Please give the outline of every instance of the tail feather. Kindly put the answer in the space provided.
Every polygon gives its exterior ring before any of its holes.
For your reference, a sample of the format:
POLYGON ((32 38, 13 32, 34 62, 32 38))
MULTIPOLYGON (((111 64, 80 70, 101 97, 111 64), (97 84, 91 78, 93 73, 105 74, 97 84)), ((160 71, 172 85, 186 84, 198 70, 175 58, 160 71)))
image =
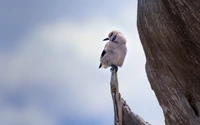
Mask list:
POLYGON ((102 64, 100 62, 99 68, 103 67, 102 66, 102 64))

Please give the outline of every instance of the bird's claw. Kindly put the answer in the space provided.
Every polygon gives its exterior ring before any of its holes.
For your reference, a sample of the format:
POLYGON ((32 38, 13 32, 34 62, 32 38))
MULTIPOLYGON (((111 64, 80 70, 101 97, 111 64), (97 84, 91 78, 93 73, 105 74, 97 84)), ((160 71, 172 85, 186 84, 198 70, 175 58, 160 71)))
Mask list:
POLYGON ((112 65, 110 70, 111 72, 116 71, 117 72, 118 71, 118 67, 114 65, 112 65))

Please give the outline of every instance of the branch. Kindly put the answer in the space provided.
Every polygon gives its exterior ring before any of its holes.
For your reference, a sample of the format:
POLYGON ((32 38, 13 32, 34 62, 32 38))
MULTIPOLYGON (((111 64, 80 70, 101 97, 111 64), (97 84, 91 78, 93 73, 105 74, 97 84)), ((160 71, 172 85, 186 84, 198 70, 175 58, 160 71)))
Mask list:
POLYGON ((144 121, 141 117, 131 111, 131 110, 124 100, 122 99, 120 94, 119 92, 118 83, 117 74, 117 70, 116 68, 112 68, 111 71, 111 79, 110 83, 112 99, 113 99, 114 111, 114 125, 150 125, 149 123, 144 121))

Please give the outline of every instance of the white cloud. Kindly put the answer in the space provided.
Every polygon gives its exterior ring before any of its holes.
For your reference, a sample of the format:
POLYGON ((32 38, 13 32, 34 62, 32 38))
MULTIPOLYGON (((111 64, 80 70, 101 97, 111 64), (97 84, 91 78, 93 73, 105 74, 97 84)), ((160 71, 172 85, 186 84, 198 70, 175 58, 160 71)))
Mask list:
MULTIPOLYGON (((134 10, 129 7, 121 13, 122 19, 118 21, 121 22, 120 25, 112 20, 100 18, 89 19, 84 22, 76 22, 68 20, 64 20, 52 23, 42 24, 39 25, 29 33, 27 37, 24 38, 15 53, 8 55, 8 62, 3 62, 5 66, 3 71, 0 73, 2 77, 1 80, 8 84, 10 86, 14 88, 28 84, 34 85, 38 82, 47 86, 51 86, 54 88, 53 93, 56 93, 56 97, 52 97, 52 101, 58 101, 56 104, 58 110, 65 112, 65 111, 78 116, 92 117, 109 114, 112 110, 112 103, 109 87, 110 74, 109 70, 98 69, 99 59, 100 54, 105 44, 102 40, 111 30, 116 29, 122 31, 128 39, 128 54, 123 68, 119 69, 119 78, 120 90, 124 99, 126 100, 134 112, 142 116, 144 119, 153 124, 162 124, 162 116, 160 121, 157 121, 158 115, 162 115, 153 93, 150 88, 144 70, 144 66, 145 60, 143 51, 136 30, 129 27, 137 28, 135 18, 131 18, 131 14, 134 10), (152 117, 152 111, 148 111, 155 108, 154 117, 152 117)), ((33 117, 31 113, 25 118, 29 118, 42 124, 43 122, 39 119, 40 113, 38 109, 33 115, 38 117, 33 117)), ((24 115, 33 110, 29 109, 23 114, 19 114, 18 119, 23 119, 24 115)), ((12 116, 15 117, 17 115, 11 110, 8 116, 12 116)), ((33 109, 38 108, 33 106, 33 109)), ((108 116, 112 119, 114 117, 108 116)), ((48 125, 51 123, 44 123, 48 125)))
POLYGON ((27 107, 25 110, 15 109, 8 106, 3 106, 5 107, 1 108, 0 117, 0 123, 3 125, 55 125, 54 121, 49 118, 44 112, 41 111, 43 110, 39 108, 41 107, 36 107, 35 105, 33 106, 27 107))

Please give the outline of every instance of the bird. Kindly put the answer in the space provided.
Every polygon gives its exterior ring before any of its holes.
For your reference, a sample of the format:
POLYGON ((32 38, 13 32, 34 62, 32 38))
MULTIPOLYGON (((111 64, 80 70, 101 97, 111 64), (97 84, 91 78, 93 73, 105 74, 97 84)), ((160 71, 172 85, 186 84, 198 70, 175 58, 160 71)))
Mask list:
POLYGON ((117 69, 116 70, 117 72, 118 68, 118 67, 122 67, 127 51, 126 43, 126 39, 123 34, 119 31, 118 31, 115 30, 110 32, 107 38, 103 39, 103 41, 105 41, 109 40, 105 46, 101 54, 100 59, 100 63, 99 68, 105 68, 112 67, 111 70, 117 69))

